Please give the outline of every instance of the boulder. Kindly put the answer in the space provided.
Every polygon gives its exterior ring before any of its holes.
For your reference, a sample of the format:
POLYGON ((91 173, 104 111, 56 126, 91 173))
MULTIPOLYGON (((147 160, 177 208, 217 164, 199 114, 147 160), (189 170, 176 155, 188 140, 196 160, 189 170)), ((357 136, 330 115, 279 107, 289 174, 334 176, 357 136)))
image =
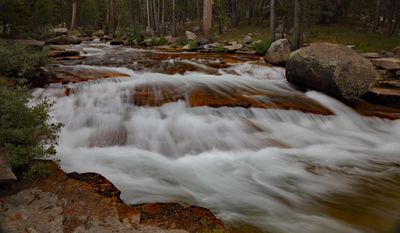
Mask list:
POLYGON ((251 44, 251 43, 253 40, 251 36, 250 35, 246 35, 243 39, 243 44, 251 44))
POLYGON ((189 40, 196 40, 197 39, 197 35, 194 33, 190 31, 185 31, 186 38, 189 40))
POLYGON ((59 36, 48 40, 45 42, 46 44, 59 45, 75 44, 79 44, 81 43, 81 39, 75 36, 71 36, 63 35, 64 36, 59 36))
POLYGON ((234 44, 225 46, 224 47, 226 50, 230 51, 230 52, 239 50, 243 48, 243 45, 239 43, 238 44, 234 44))
POLYGON ((164 37, 164 38, 169 44, 174 43, 177 41, 177 38, 172 36, 173 35, 167 35, 165 36, 164 37))
POLYGON ((8 157, 4 151, 0 150, 0 184, 9 183, 16 181, 17 179, 15 175, 12 171, 9 162, 8 157))
POLYGON ((279 39, 271 44, 264 58, 267 63, 270 63, 274 65, 285 65, 289 57, 291 51, 291 47, 289 41, 286 39, 279 39))
POLYGON ((370 90, 375 85, 378 74, 369 60, 363 57, 353 50, 344 45, 340 45, 327 43, 316 43, 292 52, 286 66, 286 77, 289 82, 302 87, 318 90, 337 98, 348 100, 353 100, 357 99, 362 95, 370 90))
POLYGON ((52 32, 56 34, 56 36, 67 35, 68 33, 68 29, 64 27, 59 27, 61 28, 55 28, 51 30, 52 32))
POLYGON ((124 41, 122 40, 116 39, 114 39, 110 41, 110 45, 124 45, 124 41))

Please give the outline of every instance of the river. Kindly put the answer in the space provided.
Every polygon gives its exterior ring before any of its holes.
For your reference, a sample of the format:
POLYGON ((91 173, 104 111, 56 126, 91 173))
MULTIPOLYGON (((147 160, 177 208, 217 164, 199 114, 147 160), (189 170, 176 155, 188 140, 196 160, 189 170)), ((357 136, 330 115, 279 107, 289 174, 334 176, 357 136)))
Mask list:
MULTIPOLYGON (((48 87, 35 89, 33 94, 36 99, 47 97, 54 102, 52 114, 55 120, 66 124, 61 132, 57 148, 62 168, 67 171, 96 172, 105 176, 122 191, 121 199, 130 204, 150 202, 179 202, 207 207, 227 223, 245 226, 253 226, 261 232, 280 233, 320 233, 395 232, 400 211, 400 120, 392 120, 362 116, 337 100, 315 91, 300 92, 286 82, 283 68, 271 67, 253 62, 228 63, 228 68, 212 68, 192 59, 170 59, 163 62, 172 66, 177 62, 191 64, 201 68, 178 74, 163 73, 150 69, 134 69, 135 61, 130 61, 130 65, 95 64, 73 65, 68 69, 83 70, 103 70, 125 74, 125 76, 66 85, 74 92, 65 96, 65 86, 53 83, 48 87), (301 111, 308 106, 321 106, 332 114, 316 114, 317 110, 301 111), (200 101, 191 93, 202 89, 200 101), (207 94, 218 99, 211 101, 207 94), (224 103, 215 104, 218 100, 224 103)), ((75 46, 90 56, 107 59, 118 51, 139 52, 135 50, 108 46, 82 46, 75 46)))

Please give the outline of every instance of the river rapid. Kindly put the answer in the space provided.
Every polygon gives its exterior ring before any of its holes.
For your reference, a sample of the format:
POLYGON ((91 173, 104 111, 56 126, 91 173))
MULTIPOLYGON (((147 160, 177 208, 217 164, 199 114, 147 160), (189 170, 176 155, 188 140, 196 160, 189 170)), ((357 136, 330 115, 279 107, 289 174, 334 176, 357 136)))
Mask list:
MULTIPOLYGON (((395 232, 400 211, 400 121, 362 116, 337 100, 315 91, 300 92, 286 82, 284 69, 251 62, 234 63, 225 68, 210 68, 213 72, 207 72, 207 65, 192 59, 179 59, 180 63, 194 64, 201 69, 177 74, 167 74, 150 70, 136 70, 129 66, 72 65, 71 70, 105 70, 122 73, 128 77, 118 77, 66 85, 74 91, 69 95, 64 95, 65 85, 57 84, 35 89, 33 95, 35 99, 48 98, 54 102, 52 113, 54 120, 66 124, 61 132, 57 149, 62 168, 68 172, 97 172, 109 179, 122 192, 121 199, 130 204, 153 202, 179 202, 208 208, 227 223, 242 226, 251 226, 261 232, 280 233, 324 233, 395 232), (286 96, 290 102, 298 98, 298 106, 305 105, 302 98, 317 103, 335 115, 323 115, 291 109, 225 106, 190 105, 187 98, 177 98, 158 105, 135 105, 135 90, 144 85, 151 87, 153 99, 164 99, 160 87, 173 85, 175 95, 188 96, 194 87, 206 88, 229 98, 235 90, 249 90, 262 94, 252 96, 263 103, 271 103, 270 95, 286 96)), ((106 46, 81 46, 75 47, 100 59, 121 50, 136 53, 134 49, 106 46)), ((177 60, 171 59, 164 62, 173 66, 177 60)), ((244 227, 236 227, 238 233, 244 227)))

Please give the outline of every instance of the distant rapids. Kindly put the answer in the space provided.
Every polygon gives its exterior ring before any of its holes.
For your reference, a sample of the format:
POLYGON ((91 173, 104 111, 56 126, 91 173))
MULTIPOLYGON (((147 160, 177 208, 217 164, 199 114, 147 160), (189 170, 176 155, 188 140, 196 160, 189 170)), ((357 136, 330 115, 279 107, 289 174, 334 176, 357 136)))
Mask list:
MULTIPOLYGON (((97 172, 111 180, 122 192, 122 200, 132 204, 150 202, 178 202, 202 206, 211 210, 226 222, 239 222, 255 226, 267 232, 286 233, 322 233, 395 232, 397 218, 400 214, 400 196, 394 186, 400 184, 400 121, 361 116, 345 105, 323 94, 312 91, 303 93, 296 90, 285 81, 284 69, 247 63, 234 64, 227 70, 220 70, 215 74, 194 71, 181 74, 163 74, 150 71, 134 71, 125 67, 74 66, 75 69, 106 69, 128 74, 128 78, 114 78, 67 85, 75 91, 69 97, 63 94, 64 88, 56 84, 34 90, 33 96, 37 99, 46 97, 55 102, 52 113, 54 120, 65 123, 59 139, 58 152, 62 167, 68 172, 97 172), (141 106, 133 104, 135 88, 142 85, 155 86, 154 95, 157 100, 157 88, 164 85, 175 85, 180 88, 174 91, 183 93, 196 86, 206 87, 229 97, 230 92, 240 89, 266 93, 277 93, 281 96, 297 96, 320 104, 335 115, 322 115, 295 110, 233 107, 190 106, 184 98, 167 102, 158 106, 141 106), (365 215, 362 220, 352 220, 353 216, 359 217, 365 215), (379 203, 388 195, 388 203, 379 203), (375 215, 382 219, 371 222, 375 215)), ((102 49, 92 49, 93 53, 100 53, 102 49)), ((298 105, 305 104, 299 100, 298 105)))

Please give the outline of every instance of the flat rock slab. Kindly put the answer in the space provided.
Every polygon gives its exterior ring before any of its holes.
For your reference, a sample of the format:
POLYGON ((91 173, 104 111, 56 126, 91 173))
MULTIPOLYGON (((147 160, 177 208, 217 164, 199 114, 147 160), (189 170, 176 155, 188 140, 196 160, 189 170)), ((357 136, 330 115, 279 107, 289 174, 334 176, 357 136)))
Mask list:
POLYGON ((365 95, 365 97, 368 101, 379 104, 392 107, 400 108, 400 88, 392 87, 384 87, 378 86, 380 87, 374 87, 370 92, 365 95))
POLYGON ((0 151, 0 184, 9 183, 16 181, 17 179, 15 175, 12 171, 5 153, 0 151))
POLYGON ((377 59, 371 59, 371 62, 376 66, 380 68, 382 68, 388 70, 400 70, 400 59, 398 58, 381 58, 377 59))

